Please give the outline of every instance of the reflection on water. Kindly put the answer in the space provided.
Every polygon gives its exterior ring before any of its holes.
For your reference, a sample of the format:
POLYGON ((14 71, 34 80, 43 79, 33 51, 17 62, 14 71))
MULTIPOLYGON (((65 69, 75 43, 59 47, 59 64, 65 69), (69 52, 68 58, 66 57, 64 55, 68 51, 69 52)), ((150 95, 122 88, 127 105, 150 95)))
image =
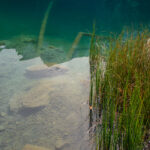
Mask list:
POLYGON ((70 149, 79 150, 86 150, 90 149, 90 145, 88 133, 88 107, 89 75, 89 70, 88 57, 76 58, 70 61, 50 67, 45 66, 39 56, 33 59, 20 61, 22 56, 17 55, 16 51, 12 49, 5 49, 0 52, 0 150, 22 150, 25 145, 27 146, 24 149, 31 146, 26 144, 30 144, 34 146, 46 147, 50 150, 55 150, 59 149, 64 150, 72 150, 70 149), (52 76, 44 76, 46 72, 50 72, 52 76), (37 74, 42 76, 35 78, 37 74))
MULTIPOLYGON (((8 40, 4 40, 0 41, 0 45, 4 46, 5 44, 6 48, 13 48, 17 50, 18 55, 22 55, 22 58, 19 60, 26 60, 40 56, 42 60, 46 65, 50 66, 54 64, 61 63, 69 60, 70 58, 67 57, 67 55, 69 51, 72 46, 73 40, 68 40, 52 36, 53 37, 45 37, 45 39, 42 47, 40 48, 42 49, 37 50, 37 43, 38 45, 37 37, 33 35, 22 35, 14 37, 12 39, 8 40)), ((75 50, 72 57, 75 57, 88 56, 89 43, 90 37, 83 37, 76 46, 75 50)))

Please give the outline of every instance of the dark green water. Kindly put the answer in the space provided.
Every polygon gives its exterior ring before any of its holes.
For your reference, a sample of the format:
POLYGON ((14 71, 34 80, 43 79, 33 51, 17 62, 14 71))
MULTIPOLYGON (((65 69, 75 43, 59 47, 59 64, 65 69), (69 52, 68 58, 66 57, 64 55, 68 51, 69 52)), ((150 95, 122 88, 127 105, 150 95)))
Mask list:
POLYGON ((23 148, 27 144, 48 148, 50 150, 91 150, 93 142, 90 138, 89 133, 88 103, 89 89, 89 75, 88 52, 90 45, 90 37, 83 36, 75 48, 72 57, 68 57, 68 53, 75 39, 79 32, 92 33, 93 22, 96 22, 96 34, 108 36, 110 32, 119 34, 123 28, 133 28, 136 30, 142 25, 149 28, 150 22, 150 0, 61 0, 55 0, 49 15, 44 36, 43 45, 38 51, 37 46, 39 34, 43 18, 49 4, 50 0, 0 0, 0 46, 7 46, 4 48, 0 48, 0 150, 31 150, 23 148))
MULTIPOLYGON (((145 0, 143 3, 143 0, 85 0, 55 0, 52 12, 50 16, 46 34, 48 35, 51 34, 51 35, 56 34, 61 35, 65 33, 70 34, 75 34, 80 31, 91 31, 93 22, 95 19, 97 23, 97 27, 100 31, 103 30, 107 31, 108 30, 114 31, 120 29, 125 25, 129 25, 134 24, 134 25, 141 24, 148 24, 150 15, 149 11, 149 7, 150 3, 149 0, 145 0)), ((43 16, 46 10, 50 0, 41 1, 43 0, 34 0, 30 1, 20 0, 1 0, 0 11, 0 28, 1 33, 0 37, 9 37, 21 33, 27 33, 38 34, 43 16)))

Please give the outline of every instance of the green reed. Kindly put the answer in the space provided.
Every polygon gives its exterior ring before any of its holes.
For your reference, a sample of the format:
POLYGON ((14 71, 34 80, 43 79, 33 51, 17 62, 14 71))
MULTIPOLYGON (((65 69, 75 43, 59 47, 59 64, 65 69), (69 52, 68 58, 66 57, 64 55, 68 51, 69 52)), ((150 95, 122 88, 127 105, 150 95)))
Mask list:
POLYGON ((144 31, 141 33, 135 33, 137 34, 129 33, 123 33, 114 40, 107 41, 107 45, 105 49, 108 53, 104 58, 102 55, 102 46, 101 48, 102 41, 97 41, 94 37, 95 31, 91 40, 90 57, 91 86, 90 96, 90 102, 89 102, 93 109, 96 109, 96 119, 97 123, 96 134, 96 150, 112 150, 116 149, 125 150, 135 150, 142 149, 145 136, 150 127, 149 125, 150 121, 150 56, 150 46, 149 42, 147 42, 150 35, 149 31, 144 31), (105 69, 106 70, 102 69, 103 61, 105 61, 106 65, 105 69), (126 36, 124 39, 124 34, 126 36))

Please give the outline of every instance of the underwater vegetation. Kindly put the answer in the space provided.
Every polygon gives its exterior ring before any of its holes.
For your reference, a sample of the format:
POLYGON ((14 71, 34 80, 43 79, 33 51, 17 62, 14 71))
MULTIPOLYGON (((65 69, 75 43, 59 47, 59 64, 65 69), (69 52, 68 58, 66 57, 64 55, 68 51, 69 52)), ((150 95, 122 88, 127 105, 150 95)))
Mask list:
POLYGON ((96 124, 95 138, 96 142, 96 150, 111 150, 115 149, 124 150, 140 150, 145 148, 149 149, 148 143, 150 139, 149 131, 150 129, 150 63, 150 39, 149 41, 150 33, 148 30, 145 30, 141 32, 124 32, 117 37, 113 37, 114 40, 109 40, 108 44, 104 47, 102 46, 104 42, 94 38, 95 32, 93 33, 93 37, 91 41, 90 56, 91 87, 90 93, 90 97, 89 101, 90 109, 91 126, 96 124), (105 62, 105 69, 101 69, 100 65, 105 62))

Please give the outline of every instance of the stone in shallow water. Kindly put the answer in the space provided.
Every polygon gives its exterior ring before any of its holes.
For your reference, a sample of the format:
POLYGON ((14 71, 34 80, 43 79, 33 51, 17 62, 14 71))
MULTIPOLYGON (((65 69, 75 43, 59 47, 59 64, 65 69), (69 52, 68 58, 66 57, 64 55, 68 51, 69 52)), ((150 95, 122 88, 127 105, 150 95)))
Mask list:
POLYGON ((23 150, 51 150, 49 149, 42 147, 28 144, 24 146, 23 150))
POLYGON ((10 111, 15 112, 17 112, 21 110, 30 109, 40 108, 45 106, 49 104, 50 99, 49 92, 53 91, 52 90, 52 89, 49 83, 45 82, 44 83, 35 85, 34 87, 30 88, 26 91, 23 91, 23 92, 19 94, 15 94, 11 100, 10 101, 10 105, 9 103, 10 109, 10 111))
POLYGON ((32 66, 28 67, 26 70, 25 76, 29 78, 41 78, 48 77, 52 77, 56 76, 61 75, 67 72, 69 70, 65 67, 60 66, 62 65, 55 65, 51 67, 47 67, 47 66, 43 64, 44 65, 40 65, 32 66))
POLYGON ((31 66, 26 69, 27 72, 35 72, 38 71, 36 72, 41 71, 48 69, 48 67, 46 65, 42 64, 40 65, 35 65, 31 66))

